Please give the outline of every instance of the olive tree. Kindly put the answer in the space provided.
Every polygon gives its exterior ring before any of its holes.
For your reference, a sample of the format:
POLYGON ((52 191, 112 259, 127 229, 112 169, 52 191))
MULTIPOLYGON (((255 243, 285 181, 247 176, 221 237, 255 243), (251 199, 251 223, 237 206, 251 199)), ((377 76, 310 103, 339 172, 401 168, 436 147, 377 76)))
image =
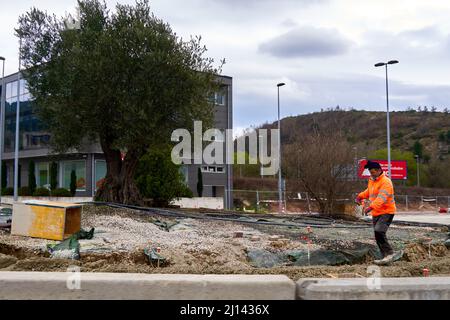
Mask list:
POLYGON ((193 119, 203 121, 205 126, 212 124, 213 104, 207 98, 219 85, 217 76, 220 72, 221 64, 215 68, 213 59, 205 57, 206 51, 199 36, 184 40, 177 35, 168 24, 156 17, 151 11, 148 1, 137 1, 135 5, 123 5, 117 4, 114 11, 109 11, 105 3, 95 0, 78 0, 79 28, 68 28, 63 19, 34 8, 19 17, 19 28, 15 31, 22 40, 21 56, 25 69, 24 76, 28 82, 30 92, 34 98, 37 115, 48 129, 51 136, 50 145, 56 153, 79 148, 86 142, 99 142, 108 165, 105 181, 95 195, 99 200, 125 203, 136 203, 141 199, 134 179, 137 162, 154 143, 169 142, 172 131, 177 128, 193 129, 193 119), (120 154, 125 154, 123 161, 120 154))

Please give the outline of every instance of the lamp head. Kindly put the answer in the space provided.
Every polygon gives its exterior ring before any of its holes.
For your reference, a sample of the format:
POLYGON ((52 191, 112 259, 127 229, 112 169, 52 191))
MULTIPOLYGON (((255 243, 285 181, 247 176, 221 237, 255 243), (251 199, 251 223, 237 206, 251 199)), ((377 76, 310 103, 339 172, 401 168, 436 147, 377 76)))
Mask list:
POLYGON ((0 56, 0 60, 3 61, 7 60, 3 57, 1 56, 0 56))
POLYGON ((278 83, 277 86, 278 87, 284 86, 286 84, 284 83, 278 83))
POLYGON ((400 62, 397 60, 392 60, 387 63, 388 64, 396 64, 400 62))
POLYGON ((386 65, 385 63, 381 62, 379 63, 377 63, 373 66, 377 67, 380 67, 386 65))

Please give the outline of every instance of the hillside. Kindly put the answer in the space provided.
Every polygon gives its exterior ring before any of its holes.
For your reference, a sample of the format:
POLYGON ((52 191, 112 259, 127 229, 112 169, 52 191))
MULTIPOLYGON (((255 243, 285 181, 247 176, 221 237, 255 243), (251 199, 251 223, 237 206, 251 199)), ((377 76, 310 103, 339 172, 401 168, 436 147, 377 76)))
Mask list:
MULTIPOLYGON (((349 143, 357 147, 358 157, 367 157, 367 154, 374 150, 386 148, 386 112, 358 111, 338 111, 320 112, 284 118, 281 123, 281 136, 282 144, 289 144, 312 132, 314 127, 323 128, 332 126, 340 128, 344 133, 349 143)), ((414 145, 418 140, 423 147, 423 153, 431 158, 447 158, 450 141, 450 113, 436 112, 403 111, 405 112, 390 112, 391 132, 391 148, 403 151, 414 151, 414 145)), ((275 128, 276 123, 262 125, 261 128, 275 128)))
MULTIPOLYGON (((420 183, 421 187, 440 188, 450 188, 450 153, 449 149, 450 141, 450 113, 442 112, 420 111, 411 110, 406 112, 390 112, 392 160, 408 160, 408 179, 405 186, 417 185, 415 153, 419 155, 421 160, 420 171, 420 183)), ((332 110, 284 118, 281 122, 281 141, 283 147, 301 141, 316 130, 326 129, 336 131, 341 131, 354 153, 352 158, 387 158, 387 156, 381 156, 387 147, 386 138, 386 112, 332 110)), ((241 167, 234 172, 236 178, 258 176, 258 168, 247 167, 243 172, 241 167)), ((259 127, 265 129, 276 128, 277 122, 266 124, 259 127)), ((395 183, 403 186, 403 181, 395 183)))

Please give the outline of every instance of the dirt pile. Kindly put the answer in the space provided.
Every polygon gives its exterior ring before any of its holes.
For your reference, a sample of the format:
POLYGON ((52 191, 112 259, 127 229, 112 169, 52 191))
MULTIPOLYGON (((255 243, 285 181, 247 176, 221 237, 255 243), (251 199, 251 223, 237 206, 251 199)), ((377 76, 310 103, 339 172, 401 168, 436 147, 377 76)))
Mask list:
MULTIPOLYGON (((235 222, 191 219, 179 219, 146 215, 133 210, 93 206, 84 206, 81 227, 85 229, 95 228, 94 238, 90 240, 80 240, 80 260, 50 259, 45 245, 56 242, 41 239, 13 236, 5 232, 0 232, 0 270, 21 271, 57 271, 64 272, 71 266, 79 266, 83 272, 179 273, 206 274, 285 274, 295 280, 304 277, 330 277, 330 275, 349 274, 368 276, 366 268, 374 262, 369 259, 354 265, 332 266, 275 266, 271 268, 256 268, 251 265, 247 254, 253 250, 264 250, 273 254, 278 254, 291 250, 297 251, 312 250, 343 250, 360 246, 374 245, 373 230, 369 227, 340 226, 325 228, 314 228, 310 232, 304 228, 292 228, 281 226, 254 225, 235 222), (143 249, 159 247, 163 256, 168 259, 168 265, 159 268, 148 264, 143 249), (242 237, 234 238, 236 233, 242 234, 242 237)), ((446 238, 446 234, 437 229, 394 226, 389 230, 389 236, 395 246, 405 250, 404 260, 395 263, 391 266, 381 268, 383 276, 421 276, 423 268, 428 268, 432 274, 450 274, 450 253, 442 243, 446 238), (428 245, 415 241, 421 238, 428 238, 433 240, 430 251, 428 245)))
POLYGON ((432 244, 428 245, 419 243, 410 243, 405 246, 404 255, 404 260, 411 262, 420 262, 426 260, 431 257, 445 257, 448 253, 448 251, 444 244, 432 244))

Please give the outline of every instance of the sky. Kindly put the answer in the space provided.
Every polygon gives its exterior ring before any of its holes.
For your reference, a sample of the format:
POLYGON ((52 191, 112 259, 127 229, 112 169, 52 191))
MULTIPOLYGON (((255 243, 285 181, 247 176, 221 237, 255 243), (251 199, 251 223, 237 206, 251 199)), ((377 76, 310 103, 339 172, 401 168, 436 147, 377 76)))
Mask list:
MULTIPOLYGON (((215 59, 216 63, 225 58, 223 74, 233 77, 233 124, 237 132, 249 127, 277 120, 277 83, 283 82, 287 85, 280 88, 281 117, 305 114, 335 107, 382 111, 386 109, 385 73, 383 68, 375 68, 373 64, 396 59, 401 63, 388 66, 390 109, 401 111, 409 107, 434 106, 441 110, 450 105, 450 0, 204 0, 152 0, 151 4, 154 14, 170 24, 176 33, 187 40, 192 35, 201 35, 203 43, 208 49, 207 55, 215 59)), ((18 17, 33 6, 61 16, 75 12, 76 0, 21 0, 11 1, 0 0, 0 55, 6 58, 6 74, 17 71, 18 40, 13 36, 18 17)), ((112 10, 116 3, 133 4, 135 0, 105 0, 112 10)))

